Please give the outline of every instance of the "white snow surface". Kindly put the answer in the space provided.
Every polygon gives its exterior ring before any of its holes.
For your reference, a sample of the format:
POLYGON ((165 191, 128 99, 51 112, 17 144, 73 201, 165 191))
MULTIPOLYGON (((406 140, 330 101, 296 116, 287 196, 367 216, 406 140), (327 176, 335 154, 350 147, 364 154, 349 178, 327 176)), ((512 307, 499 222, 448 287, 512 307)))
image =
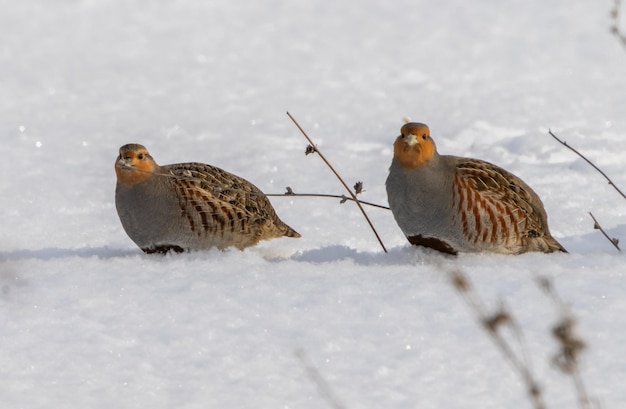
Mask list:
POLYGON ((626 51, 609 32, 612 1, 581 0, 391 1, 244 0, 240 1, 2 0, 0 6, 0 290, 0 401, 5 408, 327 408, 528 408, 532 406, 519 377, 495 347, 450 282, 448 271, 458 268, 467 273, 490 310, 503 300, 519 322, 548 408, 577 407, 573 382, 550 363, 558 347, 550 332, 561 314, 536 285, 536 276, 548 276, 577 319, 579 333, 588 346, 581 357, 581 375, 590 394, 604 409, 623 408, 626 403, 626 258, 595 230, 588 212, 593 212, 610 236, 626 240, 625 200, 592 167, 548 136, 549 129, 590 158, 623 190, 626 185, 626 51), (363 200, 387 204, 384 183, 392 154, 391 146, 405 117, 429 124, 440 153, 477 157, 498 164, 523 178, 544 200, 553 234, 571 254, 466 255, 450 258, 408 245, 388 210, 365 208, 390 252, 384 253, 355 205, 332 199, 272 197, 279 216, 303 235, 300 239, 275 239, 246 250, 213 251, 164 256, 144 255, 124 233, 115 211, 113 163, 120 145, 132 142, 145 144, 160 164, 195 161, 213 164, 249 179, 267 193, 308 192, 343 194, 342 187, 316 155, 304 156, 305 140, 284 112, 293 114, 349 184, 364 181, 363 200), (306 370, 314 366, 336 397, 331 403, 306 370))

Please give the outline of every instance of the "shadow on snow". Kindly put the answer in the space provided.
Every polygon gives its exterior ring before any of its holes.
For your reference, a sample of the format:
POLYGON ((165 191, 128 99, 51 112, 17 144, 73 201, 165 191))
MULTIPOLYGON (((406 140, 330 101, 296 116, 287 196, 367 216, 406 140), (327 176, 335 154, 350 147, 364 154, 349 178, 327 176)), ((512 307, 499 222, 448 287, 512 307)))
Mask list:
POLYGON ((121 249, 104 246, 102 247, 89 247, 74 249, 50 248, 46 248, 34 250, 28 249, 5 252, 0 252, 0 261, 14 261, 28 259, 33 259, 46 261, 49 260, 73 257, 89 258, 94 257, 105 259, 121 257, 132 255, 143 254, 135 249, 121 249))

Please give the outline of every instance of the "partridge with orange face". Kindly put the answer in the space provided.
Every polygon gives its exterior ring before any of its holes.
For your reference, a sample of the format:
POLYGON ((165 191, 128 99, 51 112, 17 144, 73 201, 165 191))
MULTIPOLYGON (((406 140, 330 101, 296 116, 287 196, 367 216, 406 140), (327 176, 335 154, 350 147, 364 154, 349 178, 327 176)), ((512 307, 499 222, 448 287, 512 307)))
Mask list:
POLYGON ((200 163, 185 163, 161 166, 156 163, 144 146, 137 144, 128 144, 121 147, 115 165, 117 180, 115 196, 116 208, 123 227, 130 238, 146 253, 208 249, 214 247, 222 249, 232 246, 242 249, 256 244, 261 240, 279 237, 301 237, 298 233, 279 219, 265 194, 246 180, 216 167, 200 163))
POLYGON ((540 198, 526 183, 506 170, 481 160, 439 154, 427 126, 420 123, 407 123, 401 129, 401 134, 394 143, 394 155, 386 185, 389 204, 396 221, 410 243, 428 247, 447 253, 486 251, 513 254, 535 251, 547 252, 566 251, 551 235, 548 228, 547 216, 540 198))

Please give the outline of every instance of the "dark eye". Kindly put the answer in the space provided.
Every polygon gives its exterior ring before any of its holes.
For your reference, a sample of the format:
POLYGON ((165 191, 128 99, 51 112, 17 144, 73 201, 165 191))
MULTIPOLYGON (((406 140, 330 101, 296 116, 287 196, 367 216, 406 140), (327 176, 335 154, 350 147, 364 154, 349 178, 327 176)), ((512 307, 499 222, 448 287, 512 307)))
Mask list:
POLYGON ((137 158, 140 160, 142 160, 144 157, 143 153, 141 153, 137 155, 137 158))
POLYGON ((427 135, 425 134, 423 134, 422 137, 423 140, 426 140, 427 139, 427 135))

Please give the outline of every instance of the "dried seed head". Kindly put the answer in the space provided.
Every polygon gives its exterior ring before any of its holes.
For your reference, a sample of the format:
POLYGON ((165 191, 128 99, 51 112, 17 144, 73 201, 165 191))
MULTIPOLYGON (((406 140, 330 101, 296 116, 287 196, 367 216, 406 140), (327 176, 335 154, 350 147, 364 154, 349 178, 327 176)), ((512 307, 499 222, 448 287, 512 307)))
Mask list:
POLYGON ((452 275, 452 283, 457 290, 461 292, 468 292, 470 289, 471 285, 464 274, 460 271, 458 270, 454 270, 449 273, 452 275))
POLYGON ((541 394, 541 390, 539 386, 534 382, 532 382, 532 384, 529 389, 529 392, 531 396, 535 397, 539 397, 541 394))
POLYGON ((552 281, 548 278, 544 276, 541 276, 537 278, 537 283, 540 289, 543 291, 547 294, 552 294, 553 292, 553 286, 552 281))
POLYGON ((510 322, 511 318, 509 314, 505 310, 501 310, 489 317, 486 317, 483 323, 487 329, 491 332, 496 332, 500 326, 510 322))
POLYGON ((308 145, 305 150, 305 155, 308 155, 316 152, 316 148, 314 146, 310 145, 308 145))
POLYGON ((616 19, 618 18, 619 14, 619 10, 617 4, 610 12, 610 14, 611 18, 616 19))
POLYGON ((580 353, 586 346, 583 340, 575 334, 575 320, 570 316, 565 316, 552 330, 553 336, 556 338, 560 345, 560 349, 553 359, 553 363, 562 371, 565 373, 570 373, 576 370, 580 353))
POLYGON ((564 317, 563 320, 558 323, 553 327, 552 332, 553 336, 561 343, 566 342, 571 333, 573 325, 573 320, 569 317, 564 317))
POLYGON ((357 195, 363 192, 363 182, 359 181, 357 182, 356 182, 354 186, 355 194, 357 195))

